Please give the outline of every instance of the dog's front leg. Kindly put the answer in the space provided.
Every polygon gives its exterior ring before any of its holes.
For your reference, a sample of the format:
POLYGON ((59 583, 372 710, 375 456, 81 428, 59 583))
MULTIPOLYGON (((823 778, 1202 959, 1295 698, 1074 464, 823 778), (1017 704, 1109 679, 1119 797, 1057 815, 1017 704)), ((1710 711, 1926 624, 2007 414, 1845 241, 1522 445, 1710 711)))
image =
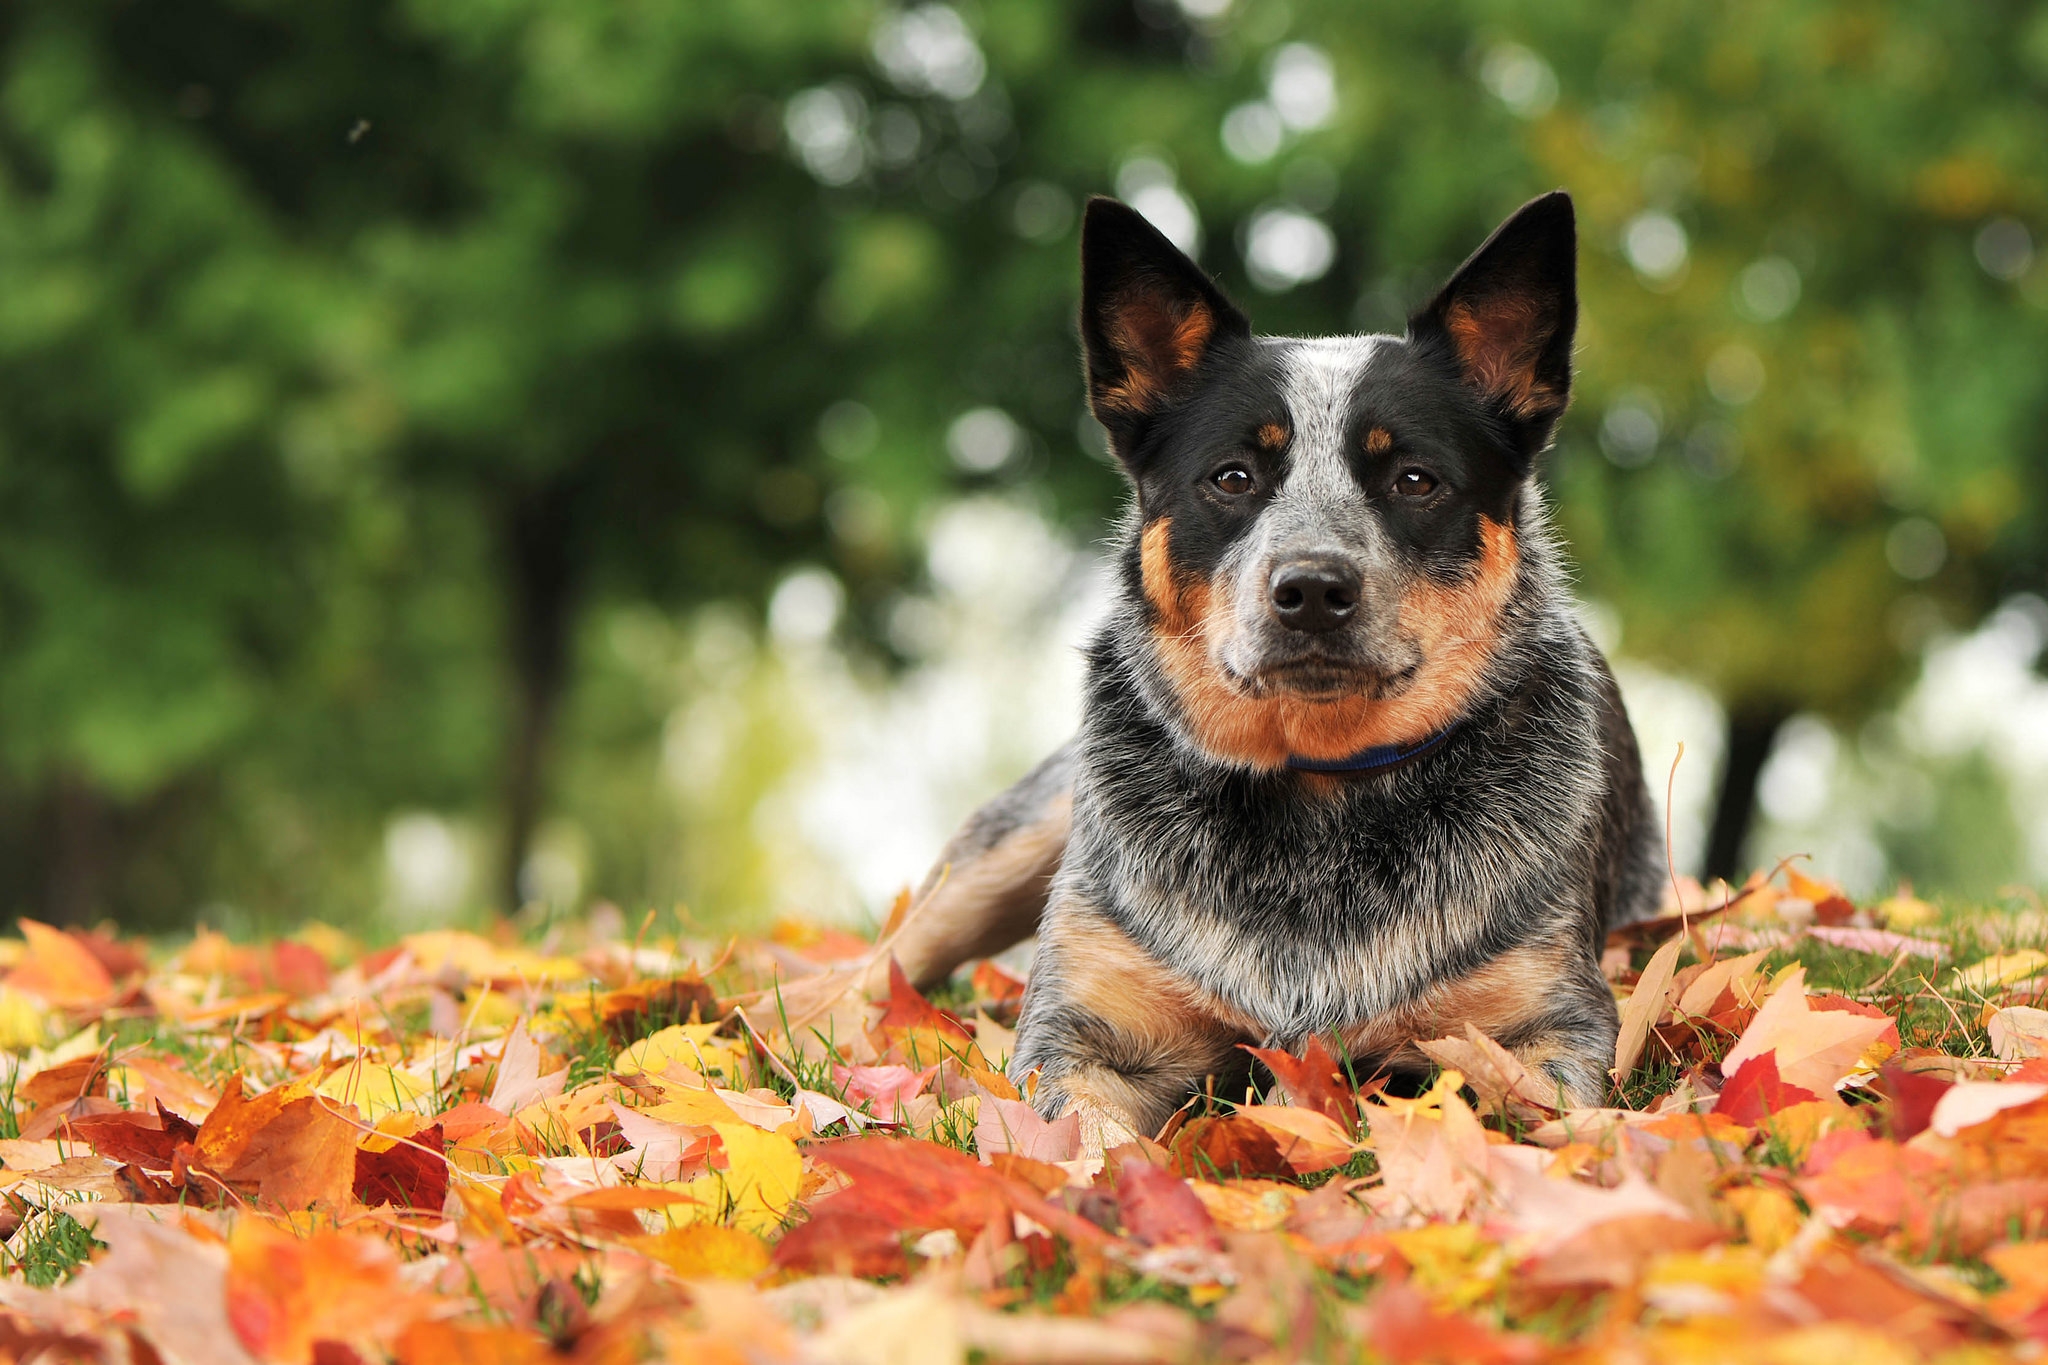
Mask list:
POLYGON ((1074 744, 1070 740, 1010 788, 979 808, 949 841, 887 946, 914 985, 924 988, 944 979, 963 962, 1002 951, 1034 933, 1065 849, 1070 824, 1074 744))
POLYGON ((1040 927, 1040 940, 1022 1010, 1011 1073, 1046 1118, 1080 1114, 1086 1155, 1095 1155, 1140 1136, 1153 1136, 1178 1107, 1210 1078, 1242 1073, 1245 1057, 1235 1046, 1252 1035, 1140 947, 1109 918, 1069 893, 1056 895, 1040 927))
POLYGON ((1614 1053, 1618 1021, 1614 998, 1584 940, 1563 924, 1556 935, 1507 950, 1467 975, 1444 980, 1403 1006, 1343 1031, 1344 1046, 1365 1070, 1382 1065, 1398 1071, 1425 1074, 1435 1065, 1414 1043, 1446 1037, 1461 1038, 1470 1024, 1514 1054, 1536 1078, 1546 1100, 1567 1109, 1601 1105, 1614 1053))

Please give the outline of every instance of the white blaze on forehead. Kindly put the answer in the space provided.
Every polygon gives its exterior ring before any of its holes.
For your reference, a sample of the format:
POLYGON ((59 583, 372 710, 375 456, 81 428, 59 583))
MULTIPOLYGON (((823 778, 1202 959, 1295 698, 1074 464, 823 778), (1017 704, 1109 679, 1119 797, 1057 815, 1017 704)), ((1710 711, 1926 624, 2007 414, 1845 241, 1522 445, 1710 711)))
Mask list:
POLYGON ((1292 431, 1288 449, 1286 476, 1267 513, 1272 530, 1286 537, 1328 535, 1347 541, 1361 534, 1362 492, 1353 476, 1346 427, 1352 396, 1380 349, 1394 340, 1383 336, 1352 336, 1273 342, 1279 353, 1283 392, 1292 431))

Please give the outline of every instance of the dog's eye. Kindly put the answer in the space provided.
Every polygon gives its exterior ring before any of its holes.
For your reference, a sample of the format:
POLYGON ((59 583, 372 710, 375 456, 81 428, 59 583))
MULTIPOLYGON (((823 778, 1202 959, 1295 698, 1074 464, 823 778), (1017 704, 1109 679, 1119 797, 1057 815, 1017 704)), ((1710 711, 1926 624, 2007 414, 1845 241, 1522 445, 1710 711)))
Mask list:
POLYGON ((1392 491, 1398 496, 1420 498, 1434 492, 1439 485, 1438 480, 1428 472, 1418 469, 1407 469, 1396 475, 1392 491))
POLYGON ((1241 496, 1255 492, 1256 483, 1253 474, 1242 465, 1230 465, 1212 475, 1211 481, 1218 490, 1229 496, 1241 496))

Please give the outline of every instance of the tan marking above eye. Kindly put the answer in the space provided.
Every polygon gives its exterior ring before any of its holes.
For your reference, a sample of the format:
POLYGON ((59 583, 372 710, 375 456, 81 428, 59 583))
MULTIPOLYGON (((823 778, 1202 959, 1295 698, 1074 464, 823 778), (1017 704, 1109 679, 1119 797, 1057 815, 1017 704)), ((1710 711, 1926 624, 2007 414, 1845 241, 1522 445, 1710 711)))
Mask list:
POLYGON ((1265 451, 1274 452, 1283 448, 1287 443, 1291 434, 1288 428, 1278 423, 1266 423, 1257 429, 1256 438, 1259 448, 1265 451))
POLYGON ((1375 427, 1368 431, 1364 444, 1367 452, 1373 454, 1383 454, 1391 450, 1393 443, 1393 436, 1385 428, 1375 427))

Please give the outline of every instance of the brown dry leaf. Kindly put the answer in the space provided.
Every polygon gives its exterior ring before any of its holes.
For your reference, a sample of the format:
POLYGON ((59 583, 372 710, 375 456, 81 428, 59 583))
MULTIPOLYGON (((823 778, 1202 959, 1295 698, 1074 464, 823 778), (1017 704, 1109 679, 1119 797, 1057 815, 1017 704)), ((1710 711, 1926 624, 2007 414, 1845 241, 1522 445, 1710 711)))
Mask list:
POLYGON ((296 1085, 276 1088, 245 1100, 241 1075, 231 1077, 218 1104, 199 1129, 193 1143, 198 1163, 218 1179, 266 1204, 288 1210, 344 1207, 352 1197, 358 1129, 309 1088, 296 1085))
POLYGON ((1443 1068, 1460 1072, 1485 1107, 1504 1111, 1523 1120, 1542 1122, 1557 1115, 1563 1107, 1558 1082, 1542 1073, 1532 1072, 1516 1057, 1468 1022, 1464 1038, 1449 1037, 1430 1041, 1417 1040, 1416 1047, 1443 1068))
POLYGON ((1676 963, 1683 944, 1682 938, 1674 938, 1659 948, 1645 968, 1632 993, 1622 1005, 1614 1066, 1610 1072, 1617 1084, 1626 1080, 1635 1070, 1650 1030, 1663 1016, 1676 963))

